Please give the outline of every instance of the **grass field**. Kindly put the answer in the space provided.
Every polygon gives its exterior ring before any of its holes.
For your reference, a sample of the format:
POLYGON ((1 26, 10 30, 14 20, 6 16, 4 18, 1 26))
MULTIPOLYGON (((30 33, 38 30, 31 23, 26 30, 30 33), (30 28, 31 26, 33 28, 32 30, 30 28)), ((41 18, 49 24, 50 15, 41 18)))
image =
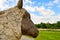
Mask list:
POLYGON ((50 31, 44 30, 40 30, 39 33, 38 37, 34 40, 60 40, 60 31, 50 31))

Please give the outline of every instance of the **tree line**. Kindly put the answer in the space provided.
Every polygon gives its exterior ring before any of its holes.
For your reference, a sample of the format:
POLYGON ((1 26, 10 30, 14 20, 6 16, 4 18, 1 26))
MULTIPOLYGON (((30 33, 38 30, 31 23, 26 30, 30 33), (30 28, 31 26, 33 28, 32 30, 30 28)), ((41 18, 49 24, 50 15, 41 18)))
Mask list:
POLYGON ((55 29, 60 29, 60 21, 56 22, 58 23, 54 23, 52 24, 48 22, 49 23, 45 23, 41 22, 40 24, 35 24, 36 27, 40 28, 44 28, 55 29))

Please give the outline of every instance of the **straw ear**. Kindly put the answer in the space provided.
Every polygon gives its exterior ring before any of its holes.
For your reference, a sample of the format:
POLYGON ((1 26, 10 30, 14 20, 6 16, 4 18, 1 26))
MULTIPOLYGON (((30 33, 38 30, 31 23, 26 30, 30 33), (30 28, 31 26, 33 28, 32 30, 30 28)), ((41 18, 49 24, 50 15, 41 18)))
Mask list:
POLYGON ((23 6, 23 0, 19 0, 17 6, 20 10, 23 6))

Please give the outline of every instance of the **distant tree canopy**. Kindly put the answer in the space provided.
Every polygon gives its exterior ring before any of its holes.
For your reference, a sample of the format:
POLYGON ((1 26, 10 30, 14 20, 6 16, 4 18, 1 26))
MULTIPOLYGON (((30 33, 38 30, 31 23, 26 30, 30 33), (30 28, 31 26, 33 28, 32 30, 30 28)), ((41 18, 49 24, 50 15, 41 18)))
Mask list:
POLYGON ((55 28, 60 29, 60 21, 56 22, 58 23, 54 23, 52 24, 48 22, 49 23, 42 23, 42 22, 39 24, 35 24, 36 27, 41 28, 49 28, 54 29, 55 28))

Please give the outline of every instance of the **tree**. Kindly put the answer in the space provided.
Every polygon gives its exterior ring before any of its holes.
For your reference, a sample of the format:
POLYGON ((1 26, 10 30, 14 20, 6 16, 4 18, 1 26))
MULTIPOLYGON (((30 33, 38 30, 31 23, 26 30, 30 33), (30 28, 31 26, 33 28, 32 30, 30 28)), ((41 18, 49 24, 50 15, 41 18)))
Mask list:
POLYGON ((51 28, 51 26, 49 22, 47 24, 46 22, 46 27, 49 28, 51 28))
POLYGON ((60 29, 60 21, 58 21, 56 25, 58 29, 59 27, 60 29))
POLYGON ((41 23, 40 26, 41 24, 41 28, 47 28, 45 23, 41 23))
POLYGON ((36 27, 40 28, 41 27, 40 24, 35 24, 36 27))

